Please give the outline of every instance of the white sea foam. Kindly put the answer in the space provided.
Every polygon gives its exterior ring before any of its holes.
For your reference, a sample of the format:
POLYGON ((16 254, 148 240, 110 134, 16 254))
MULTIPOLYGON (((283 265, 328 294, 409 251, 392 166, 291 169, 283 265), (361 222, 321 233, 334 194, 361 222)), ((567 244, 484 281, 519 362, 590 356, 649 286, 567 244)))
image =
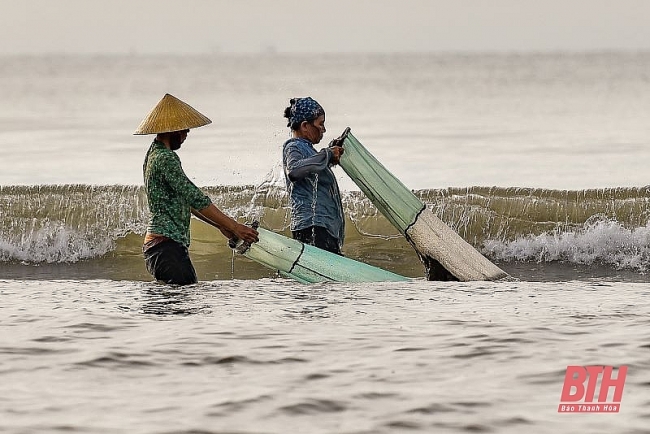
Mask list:
POLYGON ((12 240, 0 239, 0 261, 21 261, 33 263, 71 263, 100 256, 114 249, 114 240, 109 237, 90 239, 88 234, 84 234, 74 229, 67 227, 60 223, 48 221, 42 223, 42 227, 26 233, 18 240, 12 240))
POLYGON ((627 228, 617 221, 602 219, 594 219, 576 231, 566 231, 524 236, 511 241, 502 241, 492 240, 485 242, 484 253, 490 257, 500 261, 530 261, 547 262, 556 261, 587 265, 598 264, 612 266, 618 269, 631 269, 644 272, 650 262, 650 223, 644 227, 627 228))

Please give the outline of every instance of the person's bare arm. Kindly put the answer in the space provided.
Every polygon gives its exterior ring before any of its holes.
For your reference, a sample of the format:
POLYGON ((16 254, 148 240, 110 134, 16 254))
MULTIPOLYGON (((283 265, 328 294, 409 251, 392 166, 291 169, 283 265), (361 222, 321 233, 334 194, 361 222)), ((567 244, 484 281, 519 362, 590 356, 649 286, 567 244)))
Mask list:
POLYGON ((209 206, 200 210, 192 209, 192 213, 201 220, 219 229, 226 238, 231 239, 235 238, 243 240, 249 243, 258 242, 258 232, 254 229, 239 223, 225 214, 217 208, 214 204, 210 204, 209 206))

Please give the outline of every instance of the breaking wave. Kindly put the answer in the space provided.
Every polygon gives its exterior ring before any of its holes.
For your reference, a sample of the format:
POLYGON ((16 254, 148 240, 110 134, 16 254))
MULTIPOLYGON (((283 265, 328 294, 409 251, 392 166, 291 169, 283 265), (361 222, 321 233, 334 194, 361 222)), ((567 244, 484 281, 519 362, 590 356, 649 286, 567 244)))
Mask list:
MULTIPOLYGON (((576 191, 487 187, 418 190, 414 193, 445 222, 490 259, 502 262, 563 262, 586 265, 597 264, 614 268, 645 272, 650 262, 649 187, 600 189, 576 191)), ((138 255, 148 216, 147 200, 142 186, 45 185, 41 186, 0 186, 0 263, 72 263, 110 256, 124 258, 138 255)), ((345 249, 349 256, 387 262, 402 261, 410 247, 361 192, 345 192, 344 197, 345 212, 348 219, 345 249)), ((241 221, 258 220, 268 229, 288 234, 289 214, 285 189, 269 182, 260 186, 216 186, 203 189, 223 211, 241 221)), ((196 255, 229 253, 224 239, 201 223, 192 221, 192 249, 196 255)))

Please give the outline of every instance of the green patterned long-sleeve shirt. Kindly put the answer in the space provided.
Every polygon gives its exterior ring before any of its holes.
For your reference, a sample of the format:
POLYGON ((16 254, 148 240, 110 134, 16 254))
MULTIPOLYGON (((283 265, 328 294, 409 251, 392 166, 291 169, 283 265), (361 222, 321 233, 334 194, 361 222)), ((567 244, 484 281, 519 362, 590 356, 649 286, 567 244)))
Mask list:
POLYGON ((151 215, 147 229, 148 233, 158 234, 172 239, 188 247, 190 243, 190 230, 191 208, 199 210, 209 206, 213 201, 189 180, 182 168, 180 159, 175 152, 169 149, 161 142, 154 140, 146 155, 143 167, 145 186, 151 215))

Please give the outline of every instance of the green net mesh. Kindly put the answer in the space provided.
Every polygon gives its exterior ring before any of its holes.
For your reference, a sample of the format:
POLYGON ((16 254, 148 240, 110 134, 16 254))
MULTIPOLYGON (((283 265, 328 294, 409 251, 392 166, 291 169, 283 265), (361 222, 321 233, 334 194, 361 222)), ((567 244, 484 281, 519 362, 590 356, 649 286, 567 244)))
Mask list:
POLYGON ((384 216, 408 239, 425 266, 427 280, 496 280, 508 275, 492 263, 437 217, 407 188, 374 157, 347 129, 344 133, 343 146, 345 151, 340 160, 340 165, 384 216))
POLYGON ((348 133, 344 140, 344 152, 340 161, 340 165, 384 216, 399 230, 404 234, 406 230, 415 220, 418 213, 424 208, 424 204, 405 186, 395 177, 371 154, 365 148, 352 134, 348 133))
POLYGON ((405 281, 410 279, 403 276, 308 245, 262 228, 258 228, 259 236, 259 242, 253 244, 244 252, 245 256, 272 269, 279 271, 283 275, 304 283, 313 283, 329 281, 344 282, 369 282, 392 281, 405 281))

